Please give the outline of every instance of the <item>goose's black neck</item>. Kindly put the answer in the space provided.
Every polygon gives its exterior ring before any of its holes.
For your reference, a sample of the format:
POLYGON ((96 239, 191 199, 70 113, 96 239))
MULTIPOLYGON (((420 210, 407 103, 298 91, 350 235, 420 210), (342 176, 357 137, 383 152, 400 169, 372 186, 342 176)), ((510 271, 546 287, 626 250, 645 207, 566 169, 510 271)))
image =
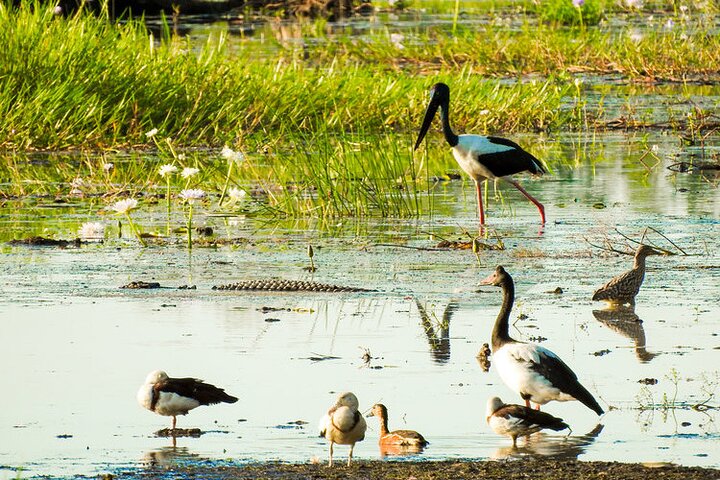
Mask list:
POLYGON ((450 125, 449 118, 449 99, 442 101, 440 106, 441 110, 441 117, 443 133, 446 140, 451 147, 457 146, 459 142, 459 137, 453 131, 450 125))
POLYGON ((505 344, 516 341, 509 336, 509 319, 514 301, 514 284, 509 275, 500 285, 503 292, 503 302, 492 332, 492 349, 494 353, 505 344))

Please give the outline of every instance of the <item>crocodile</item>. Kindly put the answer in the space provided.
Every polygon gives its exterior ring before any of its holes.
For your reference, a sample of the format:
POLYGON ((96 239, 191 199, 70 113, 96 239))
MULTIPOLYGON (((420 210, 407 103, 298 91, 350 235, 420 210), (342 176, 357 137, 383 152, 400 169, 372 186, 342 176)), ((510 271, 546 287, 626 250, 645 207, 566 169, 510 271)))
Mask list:
POLYGON ((296 291, 319 292, 373 292, 374 290, 357 287, 352 287, 327 284, 311 281, 288 280, 276 279, 265 279, 263 280, 251 280, 216 286, 211 287, 214 290, 233 290, 256 291, 296 291))

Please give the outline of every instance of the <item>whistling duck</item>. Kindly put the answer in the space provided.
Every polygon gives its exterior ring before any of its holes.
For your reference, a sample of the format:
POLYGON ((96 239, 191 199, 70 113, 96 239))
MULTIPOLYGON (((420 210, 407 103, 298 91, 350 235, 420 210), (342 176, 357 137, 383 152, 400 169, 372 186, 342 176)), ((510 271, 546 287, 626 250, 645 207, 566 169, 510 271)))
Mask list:
POLYGON ((378 417, 380 428, 379 446, 387 453, 399 454, 408 453, 419 453, 428 443, 420 433, 412 430, 400 430, 388 431, 388 413, 385 405, 379 403, 372 406, 371 412, 366 416, 370 417, 373 416, 378 417), (387 447, 408 447, 395 450, 387 450, 387 447))

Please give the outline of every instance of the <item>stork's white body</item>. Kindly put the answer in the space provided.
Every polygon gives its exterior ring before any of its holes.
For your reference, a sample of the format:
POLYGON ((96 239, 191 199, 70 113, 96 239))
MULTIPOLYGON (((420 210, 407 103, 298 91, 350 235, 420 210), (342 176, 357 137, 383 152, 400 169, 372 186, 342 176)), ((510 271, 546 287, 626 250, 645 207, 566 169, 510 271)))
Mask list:
POLYGON ((458 144, 452 148, 452 152, 455 159, 463 171, 476 181, 481 181, 485 179, 494 179, 498 177, 491 172, 485 165, 478 160, 480 156, 490 154, 506 152, 513 150, 515 148, 505 145, 493 143, 487 137, 478 135, 468 134, 458 135, 458 144))

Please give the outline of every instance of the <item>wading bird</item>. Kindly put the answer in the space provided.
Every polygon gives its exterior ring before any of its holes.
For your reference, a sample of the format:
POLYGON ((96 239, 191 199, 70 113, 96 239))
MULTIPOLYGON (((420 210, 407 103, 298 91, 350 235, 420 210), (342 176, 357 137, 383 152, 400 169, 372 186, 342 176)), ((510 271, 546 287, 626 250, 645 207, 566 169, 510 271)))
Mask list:
POLYGON ((176 415, 185 415, 191 410, 202 405, 210 405, 220 403, 234 403, 239 399, 224 392, 225 390, 206 383, 201 380, 193 378, 171 378, 162 370, 149 373, 144 383, 140 388, 137 394, 137 400, 141 406, 160 415, 167 416, 172 416, 172 431, 176 429, 176 415))
POLYGON ((580 384, 575 373, 553 352, 537 344, 520 342, 509 336, 509 318, 514 300, 514 281, 502 266, 498 266, 492 274, 480 282, 481 285, 501 286, 503 293, 503 303, 492 332, 492 350, 493 362, 500 377, 509 388, 519 394, 526 401, 526 406, 530 408, 530 400, 536 404, 536 408, 551 401, 565 401, 578 400, 601 416, 604 412, 593 396, 580 384))
POLYGON ((512 141, 499 137, 468 134, 456 135, 451 128, 449 121, 449 106, 450 94, 449 87, 443 83, 436 83, 430 91, 431 96, 414 149, 419 147, 427 132, 438 109, 440 108, 443 133, 446 140, 452 148, 453 155, 461 168, 475 181, 479 216, 481 229, 485 222, 485 218, 482 199, 481 182, 487 179, 501 179, 511 184, 538 208, 543 225, 546 221, 543 205, 526 191, 510 175, 527 171, 539 175, 545 174, 545 168, 539 160, 512 141))
POLYGON ((400 430, 388 431, 388 414, 386 406, 380 403, 373 405, 371 412, 367 416, 369 417, 374 416, 379 419, 380 429, 379 445, 382 454, 397 454, 420 453, 428 443, 420 433, 412 430, 400 430))
POLYGON ((662 253, 654 249, 650 246, 641 244, 636 251, 634 258, 634 264, 632 269, 615 277, 597 290, 592 297, 592 301, 605 301, 616 304, 635 304, 635 298, 639 291, 644 279, 646 257, 650 255, 661 255, 662 253))
POLYGON ((517 447, 517 436, 528 436, 543 429, 550 429, 555 431, 559 431, 570 428, 561 418, 555 417, 547 413, 538 411, 521 405, 503 403, 501 399, 497 397, 493 397, 488 399, 486 411, 486 419, 488 424, 496 434, 512 437, 513 447, 517 447))
POLYGON ((357 397, 351 391, 340 394, 336 402, 321 419, 319 424, 320 436, 324 437, 330 442, 329 451, 329 461, 328 466, 332 466, 333 448, 334 444, 350 445, 350 448, 347 465, 351 464, 352 456, 355 443, 363 440, 367 426, 364 419, 358 410, 359 404, 357 397))

